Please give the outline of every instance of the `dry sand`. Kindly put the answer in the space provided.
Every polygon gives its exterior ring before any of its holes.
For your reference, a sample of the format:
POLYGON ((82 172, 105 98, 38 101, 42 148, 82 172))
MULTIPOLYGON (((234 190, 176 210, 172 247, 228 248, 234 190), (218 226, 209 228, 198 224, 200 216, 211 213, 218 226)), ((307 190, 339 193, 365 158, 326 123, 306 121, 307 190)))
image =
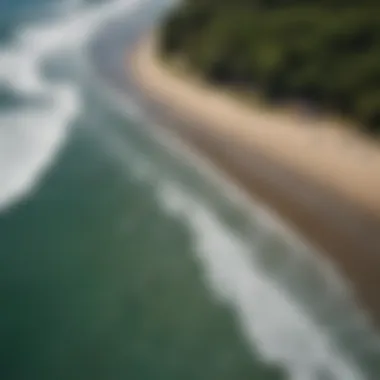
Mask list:
POLYGON ((352 282, 358 300, 369 310, 380 327, 380 298, 377 293, 380 288, 380 145, 330 120, 308 120, 300 116, 275 112, 257 107, 248 107, 230 96, 195 80, 186 79, 164 66, 155 53, 154 39, 148 38, 137 46, 135 51, 127 53, 126 68, 134 83, 156 110, 155 116, 161 122, 199 148, 249 192, 271 206, 297 230, 329 257, 352 282))
POLYGON ((380 216, 380 144, 372 142, 348 128, 343 128, 331 121, 317 121, 290 115, 278 114, 258 108, 254 109, 243 104, 227 95, 194 81, 185 81, 167 70, 159 63, 154 54, 154 44, 151 39, 140 46, 134 66, 137 76, 141 78, 146 89, 151 93, 159 95, 161 100, 182 113, 187 114, 208 126, 213 133, 227 135, 232 139, 240 139, 276 159, 309 177, 328 186, 380 216))

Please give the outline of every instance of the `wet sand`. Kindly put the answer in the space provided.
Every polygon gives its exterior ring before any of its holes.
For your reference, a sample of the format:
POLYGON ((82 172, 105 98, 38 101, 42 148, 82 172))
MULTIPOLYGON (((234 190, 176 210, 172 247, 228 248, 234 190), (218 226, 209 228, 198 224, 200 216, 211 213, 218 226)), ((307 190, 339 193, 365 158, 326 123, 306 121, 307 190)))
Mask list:
POLYGON ((341 130, 330 122, 312 122, 290 116, 268 114, 266 110, 250 108, 223 94, 216 93, 214 89, 192 81, 187 81, 168 70, 156 57, 152 38, 140 42, 134 50, 127 53, 126 66, 127 75, 147 108, 157 121, 166 126, 201 151, 255 198, 268 204, 296 230, 331 259, 352 283, 358 300, 373 316, 378 326, 380 321, 380 298, 378 294, 380 287, 380 147, 350 131, 341 130))

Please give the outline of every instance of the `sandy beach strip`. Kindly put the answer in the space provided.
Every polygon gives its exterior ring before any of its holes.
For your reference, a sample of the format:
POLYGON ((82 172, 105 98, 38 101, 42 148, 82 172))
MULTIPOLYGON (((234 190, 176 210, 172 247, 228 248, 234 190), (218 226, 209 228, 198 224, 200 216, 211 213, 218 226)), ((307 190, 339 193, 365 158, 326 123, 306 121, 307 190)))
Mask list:
POLYGON ((294 115, 285 115, 247 106, 225 94, 217 91, 204 84, 187 80, 169 70, 156 56, 154 38, 150 37, 143 40, 132 53, 127 53, 126 69, 137 88, 141 90, 147 105, 153 106, 156 119, 192 143, 254 196, 272 207, 297 230, 329 256, 346 276, 352 281, 357 297, 364 306, 371 311, 378 325, 380 320, 380 298, 377 293, 380 288, 380 146, 348 129, 344 129, 330 121, 313 121, 294 115))

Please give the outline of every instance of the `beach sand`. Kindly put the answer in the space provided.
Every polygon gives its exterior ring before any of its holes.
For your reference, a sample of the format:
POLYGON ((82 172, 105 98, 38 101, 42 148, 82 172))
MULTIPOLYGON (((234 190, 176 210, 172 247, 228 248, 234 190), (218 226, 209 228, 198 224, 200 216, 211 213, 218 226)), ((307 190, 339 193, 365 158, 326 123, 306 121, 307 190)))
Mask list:
POLYGON ((195 80, 188 80, 169 69, 158 59, 155 50, 154 38, 150 37, 143 40, 133 52, 128 52, 126 68, 135 85, 144 95, 144 99, 151 107, 157 120, 193 144, 255 197, 271 206, 283 218, 332 260, 352 282, 358 300, 370 311, 378 325, 380 321, 380 298, 377 293, 380 288, 380 144, 368 139, 349 128, 343 128, 338 123, 331 120, 317 120, 290 113, 272 112, 268 109, 248 106, 226 94, 195 80))

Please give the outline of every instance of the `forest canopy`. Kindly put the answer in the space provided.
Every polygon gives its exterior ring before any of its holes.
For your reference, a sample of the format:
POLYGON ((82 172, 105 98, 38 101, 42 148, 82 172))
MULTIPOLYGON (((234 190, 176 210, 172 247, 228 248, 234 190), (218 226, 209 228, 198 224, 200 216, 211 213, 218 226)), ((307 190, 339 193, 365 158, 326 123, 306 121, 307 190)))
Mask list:
POLYGON ((185 59, 188 65, 207 80, 223 85, 238 84, 257 91, 270 101, 286 99, 305 100, 321 109, 337 111, 356 120, 370 132, 380 133, 380 7, 375 0, 345 1, 339 0, 184 0, 169 13, 163 27, 160 42, 161 52, 169 58, 178 56, 185 59))

